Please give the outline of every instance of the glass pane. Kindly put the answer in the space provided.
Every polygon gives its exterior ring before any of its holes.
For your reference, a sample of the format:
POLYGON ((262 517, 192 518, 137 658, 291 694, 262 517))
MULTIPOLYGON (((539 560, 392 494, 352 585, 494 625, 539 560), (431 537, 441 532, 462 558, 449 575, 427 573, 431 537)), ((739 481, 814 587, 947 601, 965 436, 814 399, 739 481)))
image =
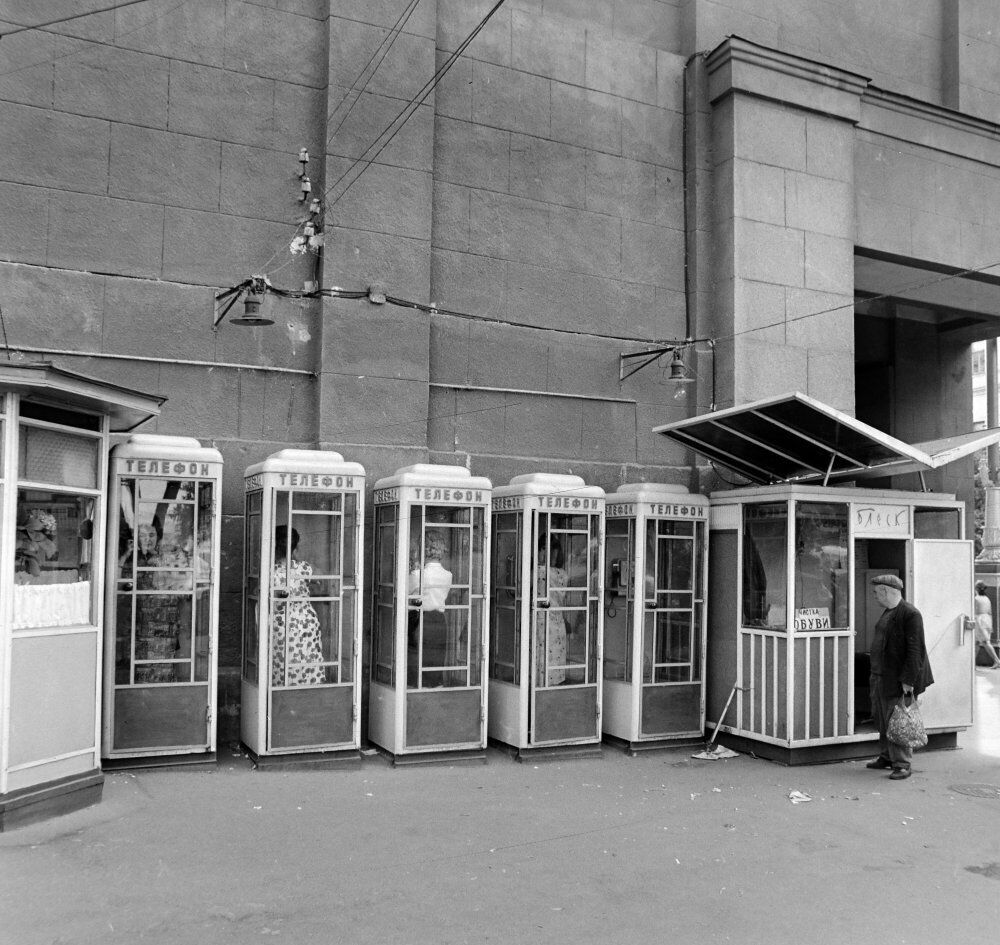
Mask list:
POLYGON ((134 597, 129 591, 117 594, 116 605, 115 650, 115 685, 128 685, 131 681, 132 627, 132 620, 134 597))
POLYGON ((469 567, 471 574, 472 593, 481 597, 485 593, 484 582, 484 567, 483 558, 485 509, 479 508, 474 510, 473 516, 469 567))
POLYGON ((357 548, 359 523, 357 516, 357 496, 352 493, 344 495, 343 534, 343 575, 346 583, 353 586, 357 573, 357 548))
POLYGON ((261 511, 262 499, 261 492, 255 491, 246 495, 244 567, 243 638, 243 674, 245 679, 259 684, 258 653, 260 643, 259 632, 259 598, 261 543, 261 511))
POLYGON ((795 604, 794 625, 796 630, 817 630, 833 628, 847 628, 849 623, 848 608, 849 585, 848 576, 848 532, 849 510, 847 504, 831 503, 801 503, 796 504, 796 548, 794 572, 795 588, 795 604))
POLYGON ((483 625, 483 604, 482 600, 475 600, 470 609, 470 635, 467 655, 468 663, 468 685, 478 687, 481 683, 482 647, 481 629, 483 625))
POLYGON ((959 539, 961 535, 961 523, 959 509, 923 509, 917 508, 914 512, 914 537, 918 539, 959 539))
POLYGON ((213 500, 214 490, 212 482, 198 483, 196 542, 194 561, 196 572, 195 577, 197 581, 207 583, 213 581, 214 533, 214 504, 213 500))
POLYGON ((629 519, 609 519, 606 528, 606 543, 605 560, 606 574, 604 648, 603 674, 605 678, 621 680, 628 678, 629 673, 631 642, 631 627, 627 619, 627 601, 631 591, 631 583, 629 579, 633 557, 632 537, 633 521, 629 519))
POLYGON ((192 597, 186 594, 137 593, 135 601, 136 615, 134 658, 137 664, 143 661, 155 661, 157 665, 135 666, 135 682, 160 683, 188 681, 190 677, 190 664, 186 662, 178 664, 163 662, 169 660, 182 660, 190 656, 192 617, 192 597))
POLYGON ((341 493, 312 492, 296 491, 292 493, 292 501, 293 509, 332 512, 340 512, 342 505, 343 498, 341 493))
POLYGON ((70 487, 97 488, 99 449, 99 440, 54 430, 21 425, 19 433, 19 477, 23 480, 51 483, 57 485, 70 487))
POLYGON ((275 559, 271 577, 272 611, 271 641, 272 665, 272 684, 278 686, 300 686, 321 684, 327 681, 323 651, 323 633, 329 629, 328 604, 323 614, 328 618, 327 627, 322 627, 317 611, 310 599, 310 582, 312 567, 309 563, 296 557, 297 546, 293 535, 290 542, 286 526, 278 526, 275 531, 275 559))
POLYGON ((309 561, 315 574, 340 576, 341 570, 341 520, 338 514, 293 514, 292 519, 293 530, 292 543, 298 550, 292 552, 296 556, 309 561))
POLYGON ((743 594, 742 609, 744 626, 785 629, 787 617, 786 563, 787 559, 787 503, 748 504, 743 511, 744 534, 743 547, 743 594))
POLYGON ((395 621, 395 589, 394 584, 397 506, 382 506, 376 508, 375 515, 374 557, 375 565, 374 583, 375 601, 373 617, 372 664, 372 680, 387 685, 394 685, 395 621))
POLYGON ((502 513, 493 517, 491 569, 492 573, 491 591, 492 597, 490 633, 490 677, 509 683, 518 683, 520 664, 519 650, 520 640, 519 626, 520 610, 520 563, 521 517, 515 513, 502 513))
POLYGON ((96 504, 94 498, 22 488, 17 492, 14 589, 14 629, 91 623, 91 578, 94 565, 93 535, 96 504))
POLYGON ((354 681, 355 602, 356 598, 355 590, 346 590, 343 596, 342 607, 340 651, 342 655, 340 671, 340 682, 349 683, 354 681))
POLYGON ((210 662, 210 650, 212 615, 211 607, 212 595, 210 588, 201 587, 196 591, 195 600, 196 614, 194 648, 194 681, 204 682, 209 680, 210 662))

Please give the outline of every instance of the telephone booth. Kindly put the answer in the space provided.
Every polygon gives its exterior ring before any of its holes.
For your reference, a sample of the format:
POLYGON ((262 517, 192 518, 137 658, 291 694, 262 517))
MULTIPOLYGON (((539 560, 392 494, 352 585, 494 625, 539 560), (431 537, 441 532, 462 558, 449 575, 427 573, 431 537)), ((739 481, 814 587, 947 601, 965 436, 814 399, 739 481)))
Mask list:
POLYGON ((111 485, 108 542, 103 726, 102 753, 106 767, 214 760, 216 748, 217 652, 219 600, 219 551, 222 456, 217 449, 204 447, 194 438, 137 433, 111 451, 111 485))
POLYGON ((599 751, 601 736, 601 685, 600 670, 603 624, 603 538, 605 495, 601 488, 587 485, 579 476, 538 473, 514 477, 508 485, 494 490, 489 675, 489 737, 513 749, 519 757, 535 754, 599 751))
POLYGON ((257 764, 359 761, 360 753, 361 609, 358 598, 363 579, 362 563, 365 471, 359 463, 347 462, 337 452, 285 449, 246 469, 241 739, 257 764))
POLYGON ((85 806, 100 800, 104 777, 101 771, 101 640, 104 629, 104 575, 109 435, 127 432, 157 414, 164 400, 63 370, 48 362, 4 362, 0 362, 0 830, 85 806))
POLYGON ((655 429, 747 478, 753 485, 711 493, 707 685, 707 721, 722 743, 790 764, 877 754, 878 735, 868 698, 871 645, 881 610, 871 591, 873 577, 891 572, 904 582, 904 597, 921 611, 934 683, 919 699, 931 747, 954 747, 958 733, 972 724, 974 674, 973 543, 965 538, 966 506, 953 495, 889 488, 899 476, 912 476, 923 487, 924 474, 1000 440, 1000 430, 984 430, 921 444, 907 444, 798 392, 673 423, 655 429), (884 488, 862 488, 856 483, 880 479, 884 488))
POLYGON ((704 676, 708 554, 708 498, 690 494, 683 485, 643 483, 625 485, 606 499, 603 677, 603 732, 606 739, 631 751, 703 740, 705 718, 704 676))
POLYGON ((400 764, 455 758, 485 760, 485 686, 483 667, 487 628, 486 591, 488 570, 490 481, 458 466, 419 464, 403 468, 375 484, 372 671, 369 710, 369 738, 400 764))

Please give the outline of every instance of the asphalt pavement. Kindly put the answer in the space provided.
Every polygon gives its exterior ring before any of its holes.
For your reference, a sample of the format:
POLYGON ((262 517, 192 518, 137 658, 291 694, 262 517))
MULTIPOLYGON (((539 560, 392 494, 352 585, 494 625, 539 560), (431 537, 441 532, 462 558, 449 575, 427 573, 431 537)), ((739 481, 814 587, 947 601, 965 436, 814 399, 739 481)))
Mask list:
POLYGON ((975 945, 1000 941, 1000 671, 976 670, 976 726, 959 737, 960 749, 916 754, 913 777, 897 783, 857 762, 789 768, 746 755, 712 761, 696 760, 691 749, 627 755, 607 747, 599 758, 521 763, 491 750, 486 764, 392 767, 376 754, 345 770, 255 770, 238 750, 225 749, 214 767, 109 772, 100 805, 0 835, 0 941, 6 945, 151 942, 174 945, 255 942, 435 945, 458 943, 775 943, 911 943, 975 945))

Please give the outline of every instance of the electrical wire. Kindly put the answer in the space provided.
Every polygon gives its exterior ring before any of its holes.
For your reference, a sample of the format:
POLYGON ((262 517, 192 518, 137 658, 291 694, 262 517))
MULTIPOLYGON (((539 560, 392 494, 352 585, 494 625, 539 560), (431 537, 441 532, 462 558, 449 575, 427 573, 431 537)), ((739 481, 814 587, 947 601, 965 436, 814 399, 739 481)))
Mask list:
POLYGON ((362 154, 324 193, 324 197, 328 194, 349 174, 360 164, 364 163, 365 167, 329 205, 331 207, 345 195, 350 188, 392 140, 406 122, 427 97, 506 0, 498 0, 494 5, 416 95, 396 116, 366 149, 362 154), (369 160, 365 161, 364 157, 409 109, 409 113, 369 160))
POLYGON ((75 14, 33 25, 16 24, 18 28, 0 34, 0 39, 26 31, 37 30, 86 17, 116 10, 146 2, 152 2, 152 0, 124 0, 124 2, 117 3, 106 7, 75 14))
MULTIPOLYGON (((55 64, 61 61, 93 52, 101 47, 115 49, 126 48, 118 45, 125 38, 131 36, 154 23, 170 15, 180 8, 188 4, 192 0, 181 0, 177 3, 133 28, 123 32, 116 37, 115 44, 111 44, 81 37, 70 37, 66 34, 68 38, 78 39, 88 45, 82 48, 76 49, 51 58, 32 62, 0 73, 0 77, 11 75, 27 70, 55 64)), ((138 2, 150 2, 150 0, 138 0, 138 2)))

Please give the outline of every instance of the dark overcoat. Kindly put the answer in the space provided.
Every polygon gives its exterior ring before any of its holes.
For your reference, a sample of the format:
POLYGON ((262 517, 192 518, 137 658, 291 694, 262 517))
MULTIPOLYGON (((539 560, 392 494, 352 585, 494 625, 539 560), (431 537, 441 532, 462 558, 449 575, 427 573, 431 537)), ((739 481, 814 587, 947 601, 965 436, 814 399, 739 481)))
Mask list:
POLYGON ((883 668, 882 677, 883 695, 891 700, 903 694, 902 684, 912 685, 916 695, 920 695, 934 681, 926 649, 922 616, 919 611, 904 599, 894 609, 885 611, 878 623, 885 623, 881 664, 883 668))

